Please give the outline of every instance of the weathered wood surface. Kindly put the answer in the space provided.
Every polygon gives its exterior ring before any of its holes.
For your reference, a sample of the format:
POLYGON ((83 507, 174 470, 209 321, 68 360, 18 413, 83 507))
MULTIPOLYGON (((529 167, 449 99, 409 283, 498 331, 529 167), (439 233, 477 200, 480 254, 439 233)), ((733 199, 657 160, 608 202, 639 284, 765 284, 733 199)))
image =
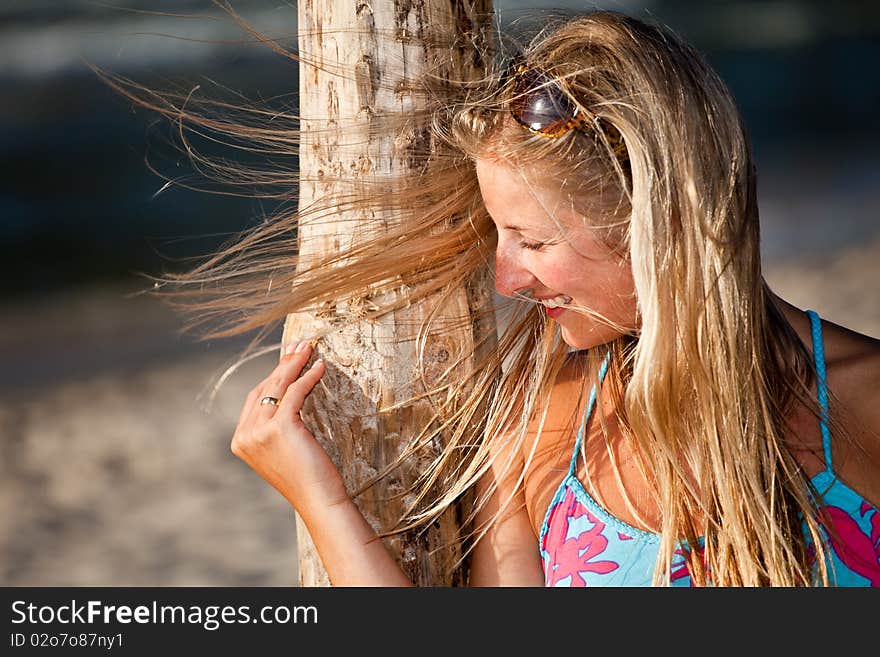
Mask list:
MULTIPOLYGON (((491 0, 299 0, 299 26, 301 131, 299 208, 304 208, 318 199, 351 192, 353 184, 412 166, 406 154, 413 143, 427 138, 427 127, 415 125, 410 134, 394 139, 371 130, 371 125, 387 112, 410 113, 421 101, 406 92, 408 82, 428 67, 465 79, 481 73, 471 45, 489 37, 491 0), (448 47, 453 37, 457 47, 448 47)), ((415 334, 430 304, 422 304, 334 333, 321 343, 320 351, 328 366, 320 388, 308 399, 302 415, 343 473, 350 491, 392 460, 431 414, 428 402, 419 402, 394 412, 377 414, 377 409, 393 405, 414 391, 409 382, 416 377, 415 334)), ((459 549, 439 548, 454 542, 460 531, 458 515, 454 509, 421 536, 409 532, 384 539, 402 567, 419 585, 454 586, 465 583, 466 566, 443 576, 460 556, 459 549)), ((393 526, 408 499, 400 496, 432 454, 425 454, 385 478, 357 498, 356 503, 377 532, 393 526)), ((349 244, 355 231, 376 230, 381 221, 342 209, 328 221, 300 226, 300 268, 313 256, 330 253, 349 244)), ((426 352, 428 377, 444 368, 451 355, 468 348, 493 328, 475 322, 473 326, 429 336, 426 352)), ((297 517, 300 581, 303 586, 331 585, 303 522, 297 517)), ((463 289, 438 312, 459 317, 486 303, 493 286, 488 275, 463 289)), ((332 321, 333 307, 322 318, 303 313, 290 314, 284 326, 283 343, 312 336, 321 321, 332 321)))

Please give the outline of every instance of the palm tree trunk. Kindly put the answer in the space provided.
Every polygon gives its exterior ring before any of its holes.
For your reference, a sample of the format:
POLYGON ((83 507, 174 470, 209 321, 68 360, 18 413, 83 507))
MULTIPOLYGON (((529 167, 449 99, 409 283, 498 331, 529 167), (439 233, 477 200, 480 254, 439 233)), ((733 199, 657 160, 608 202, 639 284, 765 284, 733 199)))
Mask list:
MULTIPOLYGON (((481 74, 473 48, 488 36, 492 0, 298 0, 301 128, 299 209, 341 192, 336 182, 321 182, 320 172, 346 173, 348 191, 359 176, 407 173, 406 140, 381 138, 370 130, 371 122, 383 114, 408 111, 417 100, 405 94, 405 82, 440 62, 454 75, 467 78, 481 74), (462 45, 450 49, 450 34, 462 45)), ((340 469, 350 491, 393 460, 430 417, 431 409, 427 402, 419 402, 392 413, 376 411, 400 401, 417 369, 414 339, 427 305, 410 307, 329 335, 320 353, 328 365, 323 387, 310 396, 301 415, 340 469)), ((424 534, 404 533, 383 539, 402 567, 418 585, 455 586, 466 583, 466 564, 452 568, 460 556, 460 514, 453 508, 424 534)), ((415 478, 415 463, 392 472, 354 500, 368 520, 379 533, 395 525, 405 505, 400 494, 415 478)), ((353 230, 376 231, 377 217, 365 220, 341 208, 331 219, 300 227, 300 264, 349 244, 353 230)), ((496 328, 475 322, 470 328, 429 337, 427 353, 440 369, 455 345, 474 344, 496 328)), ((328 586, 330 582, 302 521, 296 517, 301 586, 328 586)), ((486 275, 464 288, 440 313, 459 317, 482 304, 492 294, 490 277, 486 275)), ((321 318, 298 312, 287 317, 282 343, 310 336, 321 318)), ((416 125, 410 141, 424 138, 427 128, 416 125)))

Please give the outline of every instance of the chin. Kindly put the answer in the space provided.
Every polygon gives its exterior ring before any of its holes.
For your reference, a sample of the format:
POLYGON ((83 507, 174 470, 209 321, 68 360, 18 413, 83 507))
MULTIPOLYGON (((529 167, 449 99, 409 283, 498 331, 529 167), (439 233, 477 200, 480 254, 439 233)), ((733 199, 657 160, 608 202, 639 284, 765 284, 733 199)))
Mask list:
POLYGON ((562 340, 570 347, 575 350, 583 350, 591 347, 596 346, 597 342, 588 338, 587 336, 574 333, 563 327, 562 326, 561 333, 562 340))
POLYGON ((586 350, 606 344, 622 336, 620 333, 592 329, 592 330, 583 328, 579 331, 573 331, 561 325, 561 336, 563 341, 574 350, 586 350))

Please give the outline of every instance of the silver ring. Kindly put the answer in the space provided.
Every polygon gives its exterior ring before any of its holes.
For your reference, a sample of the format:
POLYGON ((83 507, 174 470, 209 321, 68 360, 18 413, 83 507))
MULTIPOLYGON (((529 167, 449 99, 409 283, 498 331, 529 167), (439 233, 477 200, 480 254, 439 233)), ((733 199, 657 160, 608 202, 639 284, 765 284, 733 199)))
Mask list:
POLYGON ((261 405, 271 404, 275 406, 279 406, 279 399, 275 397, 270 396, 266 396, 261 399, 260 404, 261 405))

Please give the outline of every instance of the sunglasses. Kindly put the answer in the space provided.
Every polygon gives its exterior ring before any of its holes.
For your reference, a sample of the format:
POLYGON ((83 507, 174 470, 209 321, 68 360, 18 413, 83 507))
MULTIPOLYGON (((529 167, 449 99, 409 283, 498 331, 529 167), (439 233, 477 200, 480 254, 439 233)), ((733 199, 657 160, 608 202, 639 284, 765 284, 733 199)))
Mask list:
POLYGON ((557 138, 574 129, 585 131, 590 124, 594 124, 602 133, 621 164, 628 162, 628 153, 622 136, 618 129, 605 119, 591 115, 581 109, 574 101, 559 79, 542 70, 530 67, 520 60, 516 58, 504 73, 505 84, 509 84, 511 89, 509 108, 514 119, 534 134, 549 138, 557 138))

